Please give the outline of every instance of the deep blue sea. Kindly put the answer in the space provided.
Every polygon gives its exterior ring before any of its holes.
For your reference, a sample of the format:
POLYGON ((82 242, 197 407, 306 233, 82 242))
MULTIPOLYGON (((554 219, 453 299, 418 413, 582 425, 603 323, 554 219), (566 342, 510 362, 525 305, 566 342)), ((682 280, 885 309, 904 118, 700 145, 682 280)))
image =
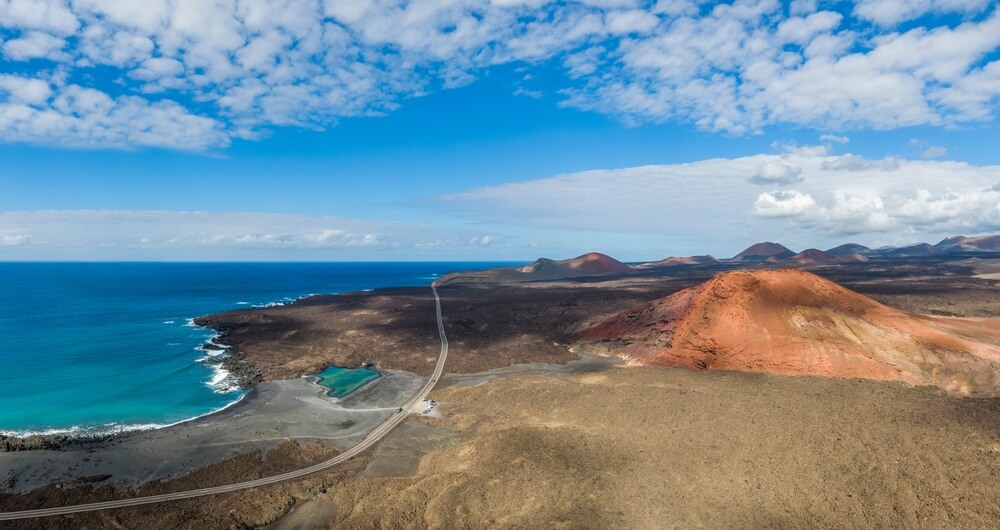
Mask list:
POLYGON ((164 426, 216 411, 240 399, 244 393, 213 382, 223 375, 198 362, 207 352, 198 349, 214 333, 191 325, 191 318, 220 311, 290 301, 310 294, 343 292, 394 286, 423 286, 450 271, 492 267, 500 263, 0 263, 0 433, 103 431, 164 426))

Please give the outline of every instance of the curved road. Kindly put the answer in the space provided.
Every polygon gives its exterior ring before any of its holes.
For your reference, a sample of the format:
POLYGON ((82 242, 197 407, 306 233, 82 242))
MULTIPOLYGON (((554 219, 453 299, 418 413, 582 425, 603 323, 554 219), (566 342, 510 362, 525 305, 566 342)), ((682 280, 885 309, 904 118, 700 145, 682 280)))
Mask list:
POLYGON ((282 474, 241 483, 173 493, 78 505, 13 512, 0 512, 0 521, 68 514, 91 511, 136 506, 205 496, 258 487, 303 477, 330 468, 348 460, 368 449, 387 435, 397 426, 404 421, 413 406, 421 402, 431 391, 442 374, 448 352, 448 343, 443 323, 441 304, 435 285, 431 285, 432 291, 435 299, 437 323, 441 345, 440 355, 432 375, 419 392, 403 405, 403 412, 397 412, 365 436, 359 444, 329 460, 298 470, 282 474))

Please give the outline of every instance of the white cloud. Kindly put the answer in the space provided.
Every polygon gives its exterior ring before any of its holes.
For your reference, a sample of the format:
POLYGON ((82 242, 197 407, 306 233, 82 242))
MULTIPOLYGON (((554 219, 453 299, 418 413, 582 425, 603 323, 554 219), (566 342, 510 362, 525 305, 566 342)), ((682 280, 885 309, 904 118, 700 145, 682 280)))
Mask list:
POLYGON ((5 94, 8 101, 12 103, 35 105, 43 104, 51 97, 52 93, 50 85, 46 82, 42 80, 15 76, 11 75, 0 75, 0 94, 5 94))
MULTIPOLYGON (((630 123, 681 121, 705 130, 747 134, 778 123, 835 130, 950 124, 995 118, 1000 87, 1000 61, 988 62, 1000 46, 1000 11, 987 0, 861 0, 853 17, 820 9, 814 0, 796 0, 786 7, 778 0, 741 0, 709 6, 701 0, 547 2, 540 0, 341 1, 337 0, 263 0, 255 2, 180 0, 119 1, 111 0, 0 0, 0 27, 4 57, 14 62, 45 57, 50 63, 31 63, 37 71, 17 75, 47 81, 57 93, 71 89, 70 78, 78 88, 116 94, 109 98, 149 109, 162 104, 190 117, 209 120, 216 134, 186 134, 183 127, 158 137, 155 145, 191 149, 200 138, 202 148, 225 146, 233 137, 254 138, 271 126, 323 128, 344 117, 381 115, 396 109, 405 98, 469 83, 493 66, 512 63, 565 65, 566 77, 559 82, 565 105, 609 114, 630 123), (967 22, 953 27, 938 23, 893 32, 878 27, 925 13, 959 13, 967 22), (105 83, 84 81, 94 67, 109 68, 105 83)), ((141 131, 127 132, 149 123, 131 124, 124 113, 41 134, 27 134, 24 141, 77 146, 143 146, 141 131), (105 133, 87 126, 121 131, 102 144, 105 133)), ((22 128, 0 129, 3 141, 20 141, 22 128)))
POLYGON ((831 147, 828 145, 804 145, 800 146, 793 143, 782 143, 773 143, 771 147, 780 148, 783 152, 808 157, 819 157, 828 155, 831 151, 831 147))
POLYGON ((826 142, 832 142, 842 144, 846 144, 850 141, 849 137, 845 136, 841 136, 830 134, 824 134, 820 136, 820 140, 826 142))
POLYGON ((31 246, 32 257, 42 259, 290 259, 345 259, 389 257, 432 251, 438 256, 446 256, 468 249, 494 245, 503 238, 494 234, 477 231, 369 220, 288 214, 162 211, 125 211, 90 210, 86 211, 48 211, 0 212, 0 235, 0 247, 31 246))
POLYGON ((602 46, 594 46, 580 52, 567 56, 564 61, 564 65, 567 69, 569 77, 578 78, 593 74, 597 71, 603 61, 602 56, 608 51, 602 46))
POLYGON ((642 10, 635 9, 626 11, 613 11, 607 14, 605 20, 606 26, 608 31, 613 34, 643 33, 647 33, 654 29, 659 23, 659 18, 654 15, 642 10))
POLYGON ((139 146, 197 150, 228 145, 230 140, 222 124, 212 119, 194 115, 179 105, 170 101, 151 102, 147 99, 131 96, 113 98, 104 92, 75 85, 51 86, 40 80, 6 75, 0 77, 0 141, 36 143, 40 144, 53 143, 74 147, 110 147, 127 148, 139 146))
POLYGON ((545 95, 540 91, 536 90, 532 90, 526 89, 522 87, 518 87, 514 92, 514 95, 525 96, 534 99, 540 99, 545 95))
POLYGON ((900 168, 900 161, 894 158, 887 158, 879 160, 869 160, 857 155, 850 154, 847 154, 830 159, 825 160, 820 164, 820 168, 825 171, 847 171, 851 172, 876 170, 885 171, 894 171, 900 168))
POLYGON ((802 181, 801 172, 801 168, 791 166, 786 164, 780 160, 769 160, 759 166, 751 181, 757 184, 765 184, 770 185, 779 184, 783 185, 795 183, 802 181))
POLYGON ((831 206, 820 206, 810 195, 795 191, 762 193, 754 203, 754 214, 767 218, 791 218, 802 227, 812 229, 817 228, 824 229, 840 234, 878 233, 896 227, 897 221, 886 212, 882 199, 877 197, 868 198, 856 196, 850 196, 843 192, 835 192, 831 206))
POLYGON ((805 215, 818 207, 811 195, 795 191, 786 192, 766 192, 759 195, 753 206, 755 214, 765 217, 788 217, 805 215))
POLYGON ((76 17, 71 11, 64 0, 1 0, 0 5, 0 27, 24 28, 30 30, 43 30, 66 34, 72 33, 78 29, 79 23, 76 17))
POLYGON ((948 149, 943 146, 933 145, 926 141, 915 139, 911 139, 908 144, 921 158, 925 159, 938 158, 947 155, 948 149))
POLYGON ((948 152, 947 148, 942 146, 930 145, 921 152, 921 157, 926 159, 927 158, 937 158, 945 156, 948 152))
POLYGON ((792 0, 789 4, 789 13, 794 16, 806 15, 815 12, 817 9, 817 0, 792 0))
POLYGON ((810 14, 804 17, 792 17, 780 23, 775 35, 784 42, 803 44, 810 42, 817 34, 829 32, 839 26, 843 18, 839 13, 825 11, 810 14))
POLYGON ((30 31, 18 38, 9 40, 3 43, 2 48, 4 57, 10 60, 21 61, 37 58, 45 58, 55 60, 61 59, 65 55, 60 51, 66 46, 66 41, 62 38, 40 31, 30 31))
POLYGON ((979 166, 955 162, 899 159, 868 160, 856 155, 833 156, 813 153, 787 153, 779 155, 759 155, 730 159, 719 158, 686 163, 581 172, 470 190, 432 198, 434 204, 472 222, 530 226, 535 230, 554 229, 589 232, 676 235, 703 242, 695 249, 732 248, 774 233, 791 234, 811 247, 826 239, 833 243, 846 234, 867 234, 880 239, 913 239, 907 230, 915 230, 931 239, 960 233, 982 233, 1000 229, 1000 166, 979 166), (758 185, 761 172, 775 176, 763 192, 758 185))
POLYGON ((854 13, 859 17, 870 20, 882 25, 889 26, 913 19, 928 13, 976 13, 985 10, 990 4, 990 0, 859 0, 855 6, 854 13))
POLYGON ((14 247, 27 245, 31 241, 31 236, 28 234, 14 234, 12 235, 4 235, 0 236, 0 247, 14 247))
POLYGON ((719 6, 707 16, 677 19, 661 34, 624 40, 610 71, 594 76, 586 87, 570 89, 570 105, 620 116, 630 122, 674 120, 692 121, 704 129, 739 133, 756 132, 774 122, 838 129, 887 129, 915 125, 939 125, 972 119, 992 119, 996 110, 993 103, 1000 89, 992 80, 993 69, 981 61, 1000 46, 1000 9, 956 27, 914 28, 902 33, 890 33, 868 38, 834 13, 817 12, 807 16, 782 19, 780 2, 736 2, 730 6, 719 6), (785 46, 788 41, 800 48, 785 46))

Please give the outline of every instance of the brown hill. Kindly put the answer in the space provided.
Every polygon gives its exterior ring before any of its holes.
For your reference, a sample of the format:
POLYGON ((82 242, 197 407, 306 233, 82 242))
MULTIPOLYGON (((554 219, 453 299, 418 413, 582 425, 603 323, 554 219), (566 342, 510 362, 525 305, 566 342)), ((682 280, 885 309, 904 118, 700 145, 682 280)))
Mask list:
POLYGON ((814 248, 803 251, 785 260, 778 260, 776 255, 768 259, 767 262, 774 262, 778 261, 802 266, 823 265, 831 265, 843 263, 860 262, 869 261, 864 256, 857 254, 842 255, 838 256, 814 248))
POLYGON ((686 366, 697 370, 716 369, 905 381, 917 385, 936 385, 955 395, 1000 396, 1000 319, 963 319, 925 316, 894 309, 805 271, 788 269, 777 271, 735 271, 722 274, 705 283, 620 313, 582 333, 581 342, 588 348, 615 354, 640 363, 686 366))
POLYGON ((872 253, 872 249, 863 245, 852 243, 847 243, 827 250, 826 252, 835 256, 858 255, 864 256, 872 253))
POLYGON ((903 247, 887 249, 878 252, 882 257, 895 258, 920 257, 932 256, 939 252, 936 248, 926 243, 922 243, 903 247))
POLYGON ((772 242, 764 242, 755 244, 749 247, 729 260, 735 262, 762 262, 767 260, 772 257, 779 260, 791 258, 797 253, 780 244, 772 242))
POLYGON ((624 274, 632 271, 628 266, 604 254, 592 252, 574 258, 560 261, 542 258, 529 265, 518 268, 518 272, 537 275, 552 274, 562 277, 624 274))
POLYGON ((671 257, 658 261, 640 264, 640 267, 645 268, 653 268, 666 266, 687 265, 710 264, 720 263, 718 259, 711 255, 700 255, 702 256, 671 257))
POLYGON ((548 281, 583 277, 612 276, 628 274, 634 272, 631 267, 607 255, 595 252, 591 252, 577 257, 565 260, 556 260, 541 258, 530 264, 519 267, 503 267, 482 271, 460 272, 446 275, 437 281, 438 285, 460 282, 475 282, 500 283, 538 281, 548 281))
POLYGON ((1000 236, 980 236, 974 237, 956 236, 942 240, 933 248, 948 252, 1000 252, 1000 236))

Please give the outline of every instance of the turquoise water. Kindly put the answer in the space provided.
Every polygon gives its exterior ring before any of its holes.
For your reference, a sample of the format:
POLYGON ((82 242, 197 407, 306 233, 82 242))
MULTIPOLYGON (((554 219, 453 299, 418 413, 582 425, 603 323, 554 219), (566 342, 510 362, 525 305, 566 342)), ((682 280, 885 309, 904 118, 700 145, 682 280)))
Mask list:
POLYGON ((355 369, 351 369, 331 366, 318 373, 308 374, 319 378, 318 384, 329 389, 327 395, 333 397, 342 397, 349 394, 358 388, 371 381, 380 377, 379 372, 366 367, 355 369))
POLYGON ((190 318, 221 311, 291 301, 311 293, 334 293, 392 286, 427 285, 442 273, 500 265, 487 263, 0 263, 0 433, 107 431, 163 426, 203 415, 236 402, 245 392, 228 386, 223 373, 198 362, 210 353, 198 349, 214 333, 191 325, 190 318))

